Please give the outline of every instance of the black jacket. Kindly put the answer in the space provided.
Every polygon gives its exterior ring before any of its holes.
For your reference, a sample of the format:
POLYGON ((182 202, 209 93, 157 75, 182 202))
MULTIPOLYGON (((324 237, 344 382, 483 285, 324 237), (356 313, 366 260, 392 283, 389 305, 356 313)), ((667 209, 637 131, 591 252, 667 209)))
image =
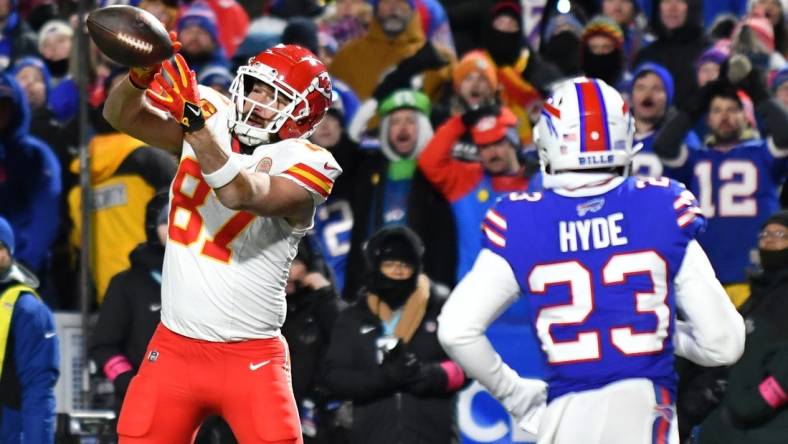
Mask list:
POLYGON ((702 0, 687 0, 688 8, 687 17, 684 25, 669 32, 661 23, 659 11, 659 1, 652 2, 653 7, 650 24, 652 31, 658 38, 638 53, 633 66, 649 61, 664 65, 672 75, 675 86, 675 100, 678 105, 684 102, 697 88, 697 75, 694 63, 709 45, 703 33, 702 20, 702 0))
MULTIPOLYGON (((351 430, 351 443, 365 444, 369 443, 384 444, 394 443, 411 444, 440 444, 457 442, 458 438, 455 415, 454 392, 446 392, 445 382, 432 384, 430 393, 415 395, 400 387, 393 386, 386 378, 378 362, 378 340, 383 334, 380 319, 368 309, 364 294, 357 301, 342 312, 337 320, 332 335, 332 342, 327 353, 325 369, 325 380, 327 386, 336 396, 353 400, 353 424, 351 430)), ((437 317, 448 295, 448 289, 442 285, 430 284, 430 295, 427 309, 421 324, 408 345, 408 349, 423 363, 438 363, 449 359, 437 340, 437 317)))
MULTIPOLYGON (((453 212, 448 202, 423 175, 417 167, 412 180, 407 205, 407 225, 418 234, 425 244, 424 271, 427 275, 439 282, 453 286, 456 272, 456 237, 453 212)), ((363 278, 366 268, 363 255, 363 244, 371 235, 384 226, 383 205, 387 172, 389 167, 389 161, 381 151, 360 150, 358 155, 362 157, 357 167, 351 200, 354 221, 351 236, 351 244, 348 256, 343 297, 347 300, 353 300, 364 283, 363 278)))
MULTIPOLYGON (((775 410, 767 411, 766 415, 754 421, 739 415, 750 415, 745 406, 750 405, 748 399, 752 394, 757 392, 759 383, 771 373, 767 368, 767 362, 774 358, 773 354, 776 346, 788 345, 788 270, 771 275, 761 276, 751 281, 752 295, 740 309, 745 320, 747 331, 744 353, 737 363, 732 366, 729 372, 727 393, 721 404, 701 426, 700 444, 718 443, 722 444, 733 443, 772 444, 785 443, 788 438, 788 409, 785 405, 775 410)), ((783 347, 780 353, 788 353, 788 348, 783 347)))
POLYGON ((323 358, 330 342, 330 335, 340 311, 345 306, 331 286, 316 290, 305 290, 287 296, 287 313, 286 320, 281 330, 288 343, 291 358, 293 391, 297 402, 300 406, 305 397, 311 397, 314 401, 318 401, 317 384, 323 358))
POLYGON ((160 321, 161 295, 160 279, 165 249, 161 246, 142 243, 130 253, 131 267, 115 275, 110 282, 104 302, 101 306, 97 323, 90 341, 89 356, 96 364, 98 369, 102 369, 109 359, 117 355, 124 355, 134 368, 130 371, 118 376, 115 381, 116 395, 119 406, 131 377, 136 373, 142 361, 147 345, 160 321))

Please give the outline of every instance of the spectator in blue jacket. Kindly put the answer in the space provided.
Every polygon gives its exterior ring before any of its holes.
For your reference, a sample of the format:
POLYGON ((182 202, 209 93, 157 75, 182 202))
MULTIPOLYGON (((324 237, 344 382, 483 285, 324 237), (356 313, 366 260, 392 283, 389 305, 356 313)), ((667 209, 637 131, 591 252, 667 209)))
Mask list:
POLYGON ((0 72, 13 64, 17 58, 26 55, 31 55, 37 53, 36 40, 36 35, 25 22, 22 18, 18 10, 19 9, 18 0, 0 0, 0 72))
POLYGON ((50 310, 40 299, 34 289, 38 284, 38 278, 14 260, 15 248, 14 234, 8 222, 0 216, 0 364, 0 442, 7 444, 53 444, 55 429, 55 402, 54 389, 59 373, 59 352, 53 316, 50 310))
POLYGON ((60 197, 62 190, 60 165, 51 148, 46 143, 28 134, 31 114, 26 97, 16 80, 9 74, 3 72, 0 76, 0 214, 6 218, 14 229, 17 242, 16 259, 29 267, 37 273, 43 268, 48 251, 57 234, 60 221, 59 214, 60 197))

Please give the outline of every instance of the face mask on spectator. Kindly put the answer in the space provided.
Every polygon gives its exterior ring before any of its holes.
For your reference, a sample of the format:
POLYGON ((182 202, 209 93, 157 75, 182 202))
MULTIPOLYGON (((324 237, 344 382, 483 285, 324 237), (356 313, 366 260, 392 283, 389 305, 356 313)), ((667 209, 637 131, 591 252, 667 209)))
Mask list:
POLYGON ((573 33, 569 31, 563 31, 552 37, 545 45, 544 54, 545 58, 556 65, 560 69, 562 73, 568 75, 579 72, 579 65, 580 39, 573 33))

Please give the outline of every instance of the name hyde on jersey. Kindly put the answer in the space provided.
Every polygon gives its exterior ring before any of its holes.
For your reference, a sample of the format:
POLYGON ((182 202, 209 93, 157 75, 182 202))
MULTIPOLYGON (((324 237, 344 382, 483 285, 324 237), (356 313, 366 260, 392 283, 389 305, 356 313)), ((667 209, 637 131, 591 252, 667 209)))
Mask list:
POLYGON ((559 221, 559 239, 561 252, 574 252, 579 250, 586 251, 593 249, 601 249, 613 246, 619 246, 628 244, 628 239, 622 233, 621 223, 624 218, 623 213, 617 212, 604 217, 597 217, 588 219, 572 221, 559 221))

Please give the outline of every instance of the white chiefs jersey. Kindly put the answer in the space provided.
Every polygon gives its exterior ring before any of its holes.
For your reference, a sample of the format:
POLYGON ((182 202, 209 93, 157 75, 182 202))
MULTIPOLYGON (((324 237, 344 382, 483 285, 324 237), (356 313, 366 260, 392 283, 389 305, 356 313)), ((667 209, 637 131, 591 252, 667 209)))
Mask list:
MULTIPOLYGON (((290 265, 297 252, 298 243, 309 227, 295 228, 283 217, 259 217, 247 212, 230 210, 222 205, 212 189, 203 179, 197 157, 191 146, 184 142, 180 164, 170 190, 170 214, 162 281, 162 303, 161 320, 168 329, 185 336, 209 341, 224 342, 272 337, 278 335, 286 313, 285 287, 290 265)), ((233 152, 227 117, 235 109, 226 98, 213 90, 202 86, 200 90, 207 119, 206 124, 212 131, 218 144, 244 168, 286 178, 308 190, 313 197, 316 206, 327 199, 334 181, 342 170, 328 151, 301 139, 292 139, 257 147, 251 155, 233 152)))

